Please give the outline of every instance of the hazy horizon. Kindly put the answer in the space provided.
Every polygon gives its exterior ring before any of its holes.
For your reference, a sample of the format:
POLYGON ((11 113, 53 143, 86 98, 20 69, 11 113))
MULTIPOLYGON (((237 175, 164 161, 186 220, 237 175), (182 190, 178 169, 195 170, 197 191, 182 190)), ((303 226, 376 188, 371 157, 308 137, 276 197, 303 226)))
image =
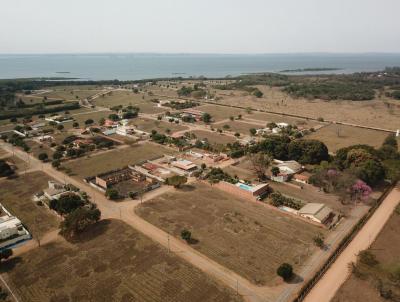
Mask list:
POLYGON ((57 1, 49 0, 15 0, 3 1, 0 13, 0 54, 88 54, 105 53, 216 54, 311 54, 315 53, 344 54, 371 53, 400 53, 400 40, 396 35, 396 31, 400 26, 400 20, 397 16, 400 6, 400 0, 354 0, 350 1, 292 0, 273 1, 269 0, 250 0, 245 2, 238 0, 204 0, 200 2, 192 0, 173 0, 169 1, 155 0, 140 1, 136 0, 84 0, 57 1))

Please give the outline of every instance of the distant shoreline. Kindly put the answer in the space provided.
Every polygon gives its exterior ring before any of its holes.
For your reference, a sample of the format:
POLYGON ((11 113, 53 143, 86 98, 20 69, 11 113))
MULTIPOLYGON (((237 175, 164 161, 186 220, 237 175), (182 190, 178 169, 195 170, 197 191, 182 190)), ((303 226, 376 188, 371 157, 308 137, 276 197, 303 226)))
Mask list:
POLYGON ((302 73, 317 73, 326 74, 331 73, 349 74, 357 72, 371 72, 383 70, 388 66, 398 66, 400 61, 400 55, 346 54, 337 55, 323 54, 303 54, 293 55, 285 54, 275 55, 271 54, 261 55, 196 55, 174 54, 157 55, 147 54, 127 54, 109 55, 105 54, 59 55, 55 54, 49 55, 0 55, 0 79, 27 78, 50 78, 54 76, 72 76, 69 78, 96 81, 116 79, 122 81, 178 77, 196 77, 221 78, 246 74, 269 73, 280 73, 285 74, 294 73, 298 75, 302 73))
POLYGON ((305 68, 293 69, 289 69, 278 71, 281 73, 293 73, 310 72, 329 71, 335 71, 344 70, 341 68, 335 68, 323 67, 321 68, 305 68))

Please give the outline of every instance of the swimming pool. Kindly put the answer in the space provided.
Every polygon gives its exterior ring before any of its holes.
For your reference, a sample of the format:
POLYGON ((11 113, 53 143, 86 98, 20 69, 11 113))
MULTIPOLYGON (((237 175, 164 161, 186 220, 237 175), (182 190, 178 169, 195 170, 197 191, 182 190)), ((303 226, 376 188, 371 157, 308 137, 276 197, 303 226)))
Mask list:
POLYGON ((252 191, 252 186, 247 185, 242 183, 238 183, 237 186, 242 189, 248 191, 252 191))

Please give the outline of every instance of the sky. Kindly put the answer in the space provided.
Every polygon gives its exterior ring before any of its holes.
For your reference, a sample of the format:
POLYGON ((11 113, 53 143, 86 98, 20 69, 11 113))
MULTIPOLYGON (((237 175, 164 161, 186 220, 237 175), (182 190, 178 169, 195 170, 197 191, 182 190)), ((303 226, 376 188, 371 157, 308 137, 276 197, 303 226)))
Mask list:
POLYGON ((385 52, 400 53, 400 0, 188 0, 1 0, 0 9, 0 53, 114 53, 125 52, 140 53, 145 52, 168 53, 291 53, 314 52, 349 53, 368 52, 385 52))

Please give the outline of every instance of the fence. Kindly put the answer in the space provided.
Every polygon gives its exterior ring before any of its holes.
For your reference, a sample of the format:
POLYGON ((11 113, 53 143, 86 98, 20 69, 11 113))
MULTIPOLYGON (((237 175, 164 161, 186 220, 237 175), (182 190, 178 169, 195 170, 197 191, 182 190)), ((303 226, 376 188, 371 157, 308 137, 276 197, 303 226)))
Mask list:
POLYGON ((327 260, 324 264, 315 274, 301 289, 297 295, 293 302, 302 302, 307 295, 330 267, 336 260, 353 239, 358 233, 381 204, 382 202, 396 185, 395 183, 389 186, 379 198, 376 202, 374 206, 370 208, 368 212, 363 216, 351 230, 341 241, 338 246, 333 253, 327 260))

